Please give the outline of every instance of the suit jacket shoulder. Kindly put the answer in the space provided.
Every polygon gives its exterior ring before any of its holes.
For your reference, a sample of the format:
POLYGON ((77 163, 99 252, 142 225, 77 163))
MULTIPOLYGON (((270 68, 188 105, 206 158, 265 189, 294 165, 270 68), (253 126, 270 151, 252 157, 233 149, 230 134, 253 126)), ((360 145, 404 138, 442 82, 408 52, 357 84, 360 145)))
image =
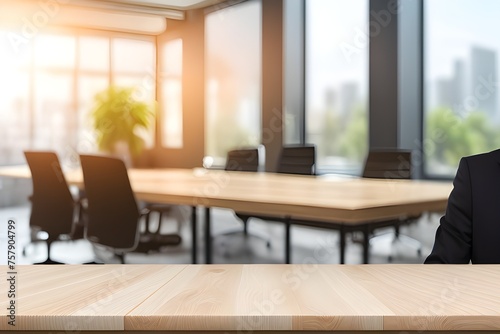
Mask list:
POLYGON ((500 162, 500 149, 498 149, 493 151, 485 153, 478 154, 465 157, 462 159, 466 160, 469 165, 484 167, 491 163, 492 164, 497 164, 497 166, 500 162))
POLYGON ((476 263, 500 263, 500 149, 490 152, 462 158, 454 182, 454 187, 449 198, 446 213, 441 219, 440 225, 436 233, 436 237, 433 249, 425 263, 476 263))
MULTIPOLYGON (((500 150, 495 150, 490 152, 466 157, 463 162, 467 164, 468 180, 470 187, 468 197, 470 201, 471 235, 471 259, 472 263, 500 263, 500 150)), ((465 206, 469 203, 461 203, 465 206)))

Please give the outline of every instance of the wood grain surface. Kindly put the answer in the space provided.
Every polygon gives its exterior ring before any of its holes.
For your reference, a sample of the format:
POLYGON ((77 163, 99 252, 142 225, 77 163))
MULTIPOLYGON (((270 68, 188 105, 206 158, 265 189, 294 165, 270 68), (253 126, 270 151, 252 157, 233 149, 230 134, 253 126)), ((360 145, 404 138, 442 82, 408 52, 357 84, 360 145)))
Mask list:
MULTIPOLYGON (((59 330, 63 331, 84 330, 97 330, 124 329, 124 315, 150 296, 162 285, 186 267, 182 265, 158 266, 129 265, 123 266, 100 265, 70 266, 66 265, 47 266, 17 266, 16 305, 17 309, 15 330, 59 330)), ((1 289, 2 295, 0 302, 0 318, 6 319, 8 304, 10 300, 7 296, 8 287, 6 279, 2 279, 1 289)), ((6 321, 0 321, 0 330, 14 330, 6 321)), ((2 272, 7 276, 7 266, 2 266, 2 272)))
MULTIPOLYGON (((277 216, 285 216, 296 219, 342 222, 352 224, 390 219, 420 214, 427 211, 434 212, 444 212, 452 186, 451 182, 443 182, 411 180, 368 179, 356 178, 290 175, 271 173, 251 173, 200 169, 130 169, 129 174, 134 192, 137 198, 151 202, 181 204, 194 206, 217 207, 229 208, 241 212, 277 216)), ((25 166, 0 168, 0 176, 23 177, 30 177, 29 169, 25 166)), ((82 186, 82 176, 79 170, 64 172, 69 183, 82 186)))
MULTIPOLYGON (((86 330, 185 331, 263 331, 280 330, 303 331, 340 330, 446 331, 465 330, 500 330, 500 265, 322 265, 305 264, 301 265, 94 265, 18 266, 16 330, 82 331, 86 330)), ((12 331, 6 320, 8 301, 4 294, 8 288, 6 280, 2 278, 0 288, 3 296, 0 301, 0 330, 12 331)), ((7 266, 0 266, 2 272, 7 273, 7 266)))

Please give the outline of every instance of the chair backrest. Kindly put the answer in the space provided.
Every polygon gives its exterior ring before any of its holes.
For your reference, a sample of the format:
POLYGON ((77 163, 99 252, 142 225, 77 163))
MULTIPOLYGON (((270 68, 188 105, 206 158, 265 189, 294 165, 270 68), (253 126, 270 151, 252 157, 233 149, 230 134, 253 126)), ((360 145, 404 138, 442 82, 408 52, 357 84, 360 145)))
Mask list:
POLYGON ((257 148, 248 148, 244 149, 238 149, 232 150, 227 153, 227 158, 225 168, 225 170, 230 171, 239 171, 254 172, 258 171, 259 163, 259 154, 257 148))
POLYGON ((74 211, 75 207, 73 198, 61 168, 59 160, 56 153, 48 151, 25 151, 24 154, 32 174, 33 193, 31 199, 32 208, 30 218, 30 226, 37 226, 49 234, 48 241, 55 240, 61 234, 67 234, 71 233, 74 217, 74 211))
POLYGON ((282 148, 278 164, 277 172, 280 173, 296 174, 307 175, 315 175, 315 145, 305 145, 303 146, 285 146, 282 148))
POLYGON ((405 150, 395 149, 393 150, 370 150, 366 159, 362 176, 366 178, 375 178, 398 179, 411 179, 412 173, 411 150, 405 150))
POLYGON ((139 234, 138 227, 140 214, 134 194, 131 187, 126 166, 122 160, 115 158, 103 156, 81 155, 80 159, 83 173, 85 189, 88 202, 86 238, 91 242, 121 251, 133 250, 137 246, 139 234))

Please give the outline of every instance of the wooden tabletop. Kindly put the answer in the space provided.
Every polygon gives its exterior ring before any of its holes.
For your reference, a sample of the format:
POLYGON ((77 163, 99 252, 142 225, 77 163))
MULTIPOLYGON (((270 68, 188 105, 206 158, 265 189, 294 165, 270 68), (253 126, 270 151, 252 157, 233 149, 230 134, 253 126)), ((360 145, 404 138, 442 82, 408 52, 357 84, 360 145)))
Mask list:
POLYGON ((9 287, 6 278, 8 268, 0 265, 2 271, 0 309, 0 330, 51 330, 55 331, 114 330, 147 330, 230 331, 282 330, 304 331, 329 330, 385 330, 408 331, 445 330, 500 330, 500 265, 325 265, 306 264, 302 265, 92 265, 20 266, 16 267, 16 328, 7 324, 7 309, 11 299, 5 298, 9 287))
MULTIPOLYGON (((369 263, 369 252, 368 235, 371 230, 410 218, 416 217, 426 212, 444 212, 452 186, 451 182, 442 182, 415 180, 369 179, 349 177, 310 176, 270 173, 255 173, 202 169, 129 169, 129 175, 134 193, 138 199, 151 202, 205 207, 205 263, 212 263, 212 254, 209 210, 213 207, 232 209, 238 212, 268 217, 286 222, 285 243, 285 263, 291 263, 290 240, 290 224, 302 224, 341 230, 339 247, 340 263, 345 262, 345 232, 357 229, 364 232, 363 251, 363 263, 369 263)), ((23 177, 30 177, 29 169, 25 166, 0 168, 0 176, 23 177)), ((83 178, 80 170, 65 171, 66 178, 70 184, 83 186, 83 178)), ((192 210, 192 240, 197 240, 196 231, 196 210, 192 210)), ((192 263, 197 263, 197 245, 193 242, 192 253, 192 263)))
MULTIPOLYGON (((417 215, 426 211, 441 212, 445 210, 447 202, 452 186, 451 182, 442 182, 410 180, 369 179, 357 178, 289 175, 272 173, 251 173, 200 169, 130 169, 129 174, 134 192, 139 199, 155 202, 211 207, 223 207, 243 212, 292 217, 296 219, 303 219, 342 222, 353 224, 369 221, 392 219, 407 215, 417 215)), ((27 167, 0 168, 0 175, 18 177, 31 177, 27 167)), ((81 171, 65 172, 69 184, 82 185, 81 171)))
POLYGON ((134 190, 139 197, 158 202, 179 201, 191 198, 183 204, 195 204, 211 207, 224 207, 243 212, 288 216, 300 219, 332 220, 352 223, 393 218, 408 214, 419 214, 425 211, 444 211, 451 188, 452 183, 410 180, 367 179, 357 178, 331 178, 319 176, 304 176, 269 173, 255 173, 197 170, 131 170, 130 175, 134 190))

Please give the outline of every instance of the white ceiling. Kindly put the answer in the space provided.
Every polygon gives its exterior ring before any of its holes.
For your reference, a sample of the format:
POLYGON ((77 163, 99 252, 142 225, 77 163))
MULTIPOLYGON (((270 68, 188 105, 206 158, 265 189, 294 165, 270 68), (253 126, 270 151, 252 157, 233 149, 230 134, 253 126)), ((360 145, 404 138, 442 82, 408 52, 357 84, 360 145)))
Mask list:
MULTIPOLYGON (((180 20, 184 19, 184 12, 187 10, 207 7, 224 2, 226 0, 71 0, 66 3, 68 4, 90 8, 96 8, 113 11, 120 11, 140 13, 153 15, 171 19, 175 19, 180 20)), ((34 1, 32 0, 23 0, 26 1, 34 1)))
MULTIPOLYGON (((59 0, 64 5, 60 6, 56 2, 57 15, 52 16, 49 24, 68 26, 78 26, 99 29, 104 29, 156 35, 166 30, 166 19, 184 20, 186 10, 208 7, 224 2, 226 0, 64 0, 59 0)), ((45 2, 38 0, 0 0, 0 25, 19 26, 25 22, 18 18, 29 17, 40 11, 40 4, 45 2)))
POLYGON ((20 36, 27 36, 28 33, 30 38, 45 26, 57 26, 85 28, 126 32, 149 35, 158 35, 165 31, 167 24, 165 17, 170 16, 177 19, 182 19, 184 12, 179 10, 173 10, 161 9, 161 11, 169 11, 160 15, 156 9, 154 15, 139 12, 119 10, 105 10, 111 8, 100 8, 96 6, 75 6, 76 0, 72 0, 71 5, 67 5, 47 8, 45 13, 41 12, 42 8, 36 1, 24 1, 10 2, 8 6, 3 7, 4 1, 0 0, 0 27, 7 27, 9 31, 20 36), (43 13, 45 18, 51 17, 39 24, 35 19, 34 13, 43 13), (30 22, 27 18, 32 18, 30 22), (32 32, 35 28, 37 32, 32 32))
MULTIPOLYGON (((169 9, 186 10, 190 9, 201 8, 213 5, 223 2, 225 0, 105 0, 105 2, 111 2, 119 4, 125 4, 156 8, 169 9)), ((98 0, 88 0, 91 1, 95 1, 104 2, 98 0)))

